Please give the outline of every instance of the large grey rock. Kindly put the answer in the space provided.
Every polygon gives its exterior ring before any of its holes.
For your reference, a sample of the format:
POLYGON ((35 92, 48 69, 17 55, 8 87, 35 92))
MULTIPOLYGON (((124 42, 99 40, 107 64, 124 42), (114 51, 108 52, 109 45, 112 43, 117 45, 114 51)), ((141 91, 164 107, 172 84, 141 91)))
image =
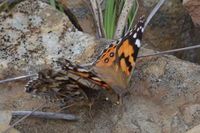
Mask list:
POLYGON ((97 35, 95 22, 94 21, 92 13, 92 9, 91 11, 89 7, 90 6, 90 2, 86 0, 87 1, 79 0, 74 1, 72 0, 58 0, 63 6, 67 13, 76 25, 76 26, 81 28, 84 31, 82 32, 88 33, 92 35, 97 35))
POLYGON ((5 74, 11 70, 25 73, 30 72, 36 72, 40 68, 48 67, 56 58, 63 57, 75 61, 83 61, 89 57, 94 53, 93 45, 94 41, 93 37, 83 33, 75 29, 73 25, 69 20, 67 16, 48 5, 39 1, 32 0, 24 2, 18 5, 12 10, 10 14, 6 14, 2 13, 0 19, 0 51, 0 75, 5 74))

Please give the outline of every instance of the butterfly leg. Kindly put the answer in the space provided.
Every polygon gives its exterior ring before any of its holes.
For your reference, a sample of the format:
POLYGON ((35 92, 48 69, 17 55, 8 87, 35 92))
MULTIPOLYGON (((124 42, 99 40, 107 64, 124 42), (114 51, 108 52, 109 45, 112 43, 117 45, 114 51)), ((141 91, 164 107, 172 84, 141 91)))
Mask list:
POLYGON ((94 100, 90 99, 92 100, 88 101, 88 103, 89 104, 85 105, 89 107, 89 109, 88 113, 90 118, 93 119, 92 110, 92 105, 94 104, 94 100))
POLYGON ((117 102, 118 106, 118 110, 117 115, 119 120, 123 118, 123 115, 125 111, 125 107, 123 103, 124 102, 123 98, 124 98, 122 94, 118 94, 118 104, 117 102))
POLYGON ((74 103, 73 103, 69 105, 63 107, 59 110, 56 112, 61 112, 61 111, 69 108, 78 104, 74 103))
POLYGON ((123 103, 123 96, 120 94, 118 94, 118 99, 117 103, 118 105, 122 105, 123 103))

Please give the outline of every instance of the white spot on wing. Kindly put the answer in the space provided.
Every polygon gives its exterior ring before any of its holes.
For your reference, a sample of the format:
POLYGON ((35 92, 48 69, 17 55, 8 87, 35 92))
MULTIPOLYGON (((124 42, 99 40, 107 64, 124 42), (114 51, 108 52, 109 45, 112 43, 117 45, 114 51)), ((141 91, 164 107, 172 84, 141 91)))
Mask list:
POLYGON ((141 41, 138 39, 137 38, 135 43, 139 49, 141 46, 141 41))
POLYGON ((80 72, 89 72, 85 69, 80 68, 76 69, 80 72))
POLYGON ((144 32, 144 28, 142 28, 142 32, 144 32))
POLYGON ((92 79, 98 81, 102 81, 102 80, 96 77, 92 77, 92 79))
POLYGON ((122 40, 122 38, 120 38, 118 44, 120 44, 122 40))
POLYGON ((73 70, 73 67, 69 66, 68 68, 71 70, 73 70))
POLYGON ((133 36, 133 38, 136 38, 137 37, 137 33, 136 32, 133 36))

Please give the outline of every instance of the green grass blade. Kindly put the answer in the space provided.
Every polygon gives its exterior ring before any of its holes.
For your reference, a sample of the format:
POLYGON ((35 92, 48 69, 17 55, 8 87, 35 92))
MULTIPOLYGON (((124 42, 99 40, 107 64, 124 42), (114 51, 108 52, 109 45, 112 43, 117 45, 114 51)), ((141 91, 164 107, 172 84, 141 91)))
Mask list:
POLYGON ((59 11, 63 12, 64 14, 64 9, 62 5, 60 4, 58 4, 59 11))
POLYGON ((107 0, 106 5, 106 7, 104 13, 104 24, 106 35, 106 37, 110 39, 112 38, 114 33, 113 32, 115 25, 115 20, 113 20, 115 17, 116 16, 115 11, 115 0, 107 0))
POLYGON ((118 12, 118 14, 116 15, 120 16, 122 10, 125 2, 125 0, 120 0, 118 12))
POLYGON ((134 16, 136 9, 136 1, 134 1, 134 3, 132 7, 131 11, 128 16, 128 27, 132 27, 132 25, 130 25, 134 16))
POLYGON ((54 7, 55 9, 56 7, 56 1, 54 0, 50 0, 50 5, 54 7))
POLYGON ((116 20, 116 15, 115 14, 116 10, 114 10, 114 16, 113 14, 111 23, 110 32, 110 37, 109 35, 110 38, 108 39, 112 39, 114 35, 115 31, 115 26, 116 28, 115 24, 116 20))

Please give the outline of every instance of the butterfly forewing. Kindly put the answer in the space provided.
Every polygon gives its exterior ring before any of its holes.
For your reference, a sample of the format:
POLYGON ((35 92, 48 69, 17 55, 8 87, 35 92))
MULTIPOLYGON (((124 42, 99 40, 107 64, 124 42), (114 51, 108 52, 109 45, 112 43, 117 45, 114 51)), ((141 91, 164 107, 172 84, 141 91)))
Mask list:
POLYGON ((119 68, 121 68, 121 70, 128 78, 128 82, 129 80, 129 78, 132 74, 138 54, 139 50, 141 46, 141 42, 144 29, 145 18, 143 17, 141 17, 137 24, 134 28, 134 29, 129 32, 126 36, 122 38, 121 43, 117 46, 116 51, 117 54, 115 55, 117 56, 116 59, 115 64, 118 64, 119 68))
POLYGON ((124 90, 128 88, 129 84, 129 80, 131 76, 135 63, 140 46, 141 48, 141 43, 142 35, 144 28, 144 21, 145 23, 144 17, 141 17, 139 21, 133 30, 132 30, 122 38, 117 41, 117 42, 112 44, 99 56, 97 61, 94 64, 94 65, 93 69, 97 75, 107 83, 118 93, 123 93, 124 90))
MULTIPOLYGON (((78 76, 80 76, 80 78, 83 78, 92 82, 98 85, 106 88, 107 89, 111 89, 111 88, 107 83, 102 80, 97 76, 95 75, 97 74, 84 68, 78 65, 73 64, 68 60, 61 58, 56 62, 61 66, 62 70, 69 71, 67 72, 72 73, 78 76)), ((94 87, 93 89, 95 89, 94 87)))

